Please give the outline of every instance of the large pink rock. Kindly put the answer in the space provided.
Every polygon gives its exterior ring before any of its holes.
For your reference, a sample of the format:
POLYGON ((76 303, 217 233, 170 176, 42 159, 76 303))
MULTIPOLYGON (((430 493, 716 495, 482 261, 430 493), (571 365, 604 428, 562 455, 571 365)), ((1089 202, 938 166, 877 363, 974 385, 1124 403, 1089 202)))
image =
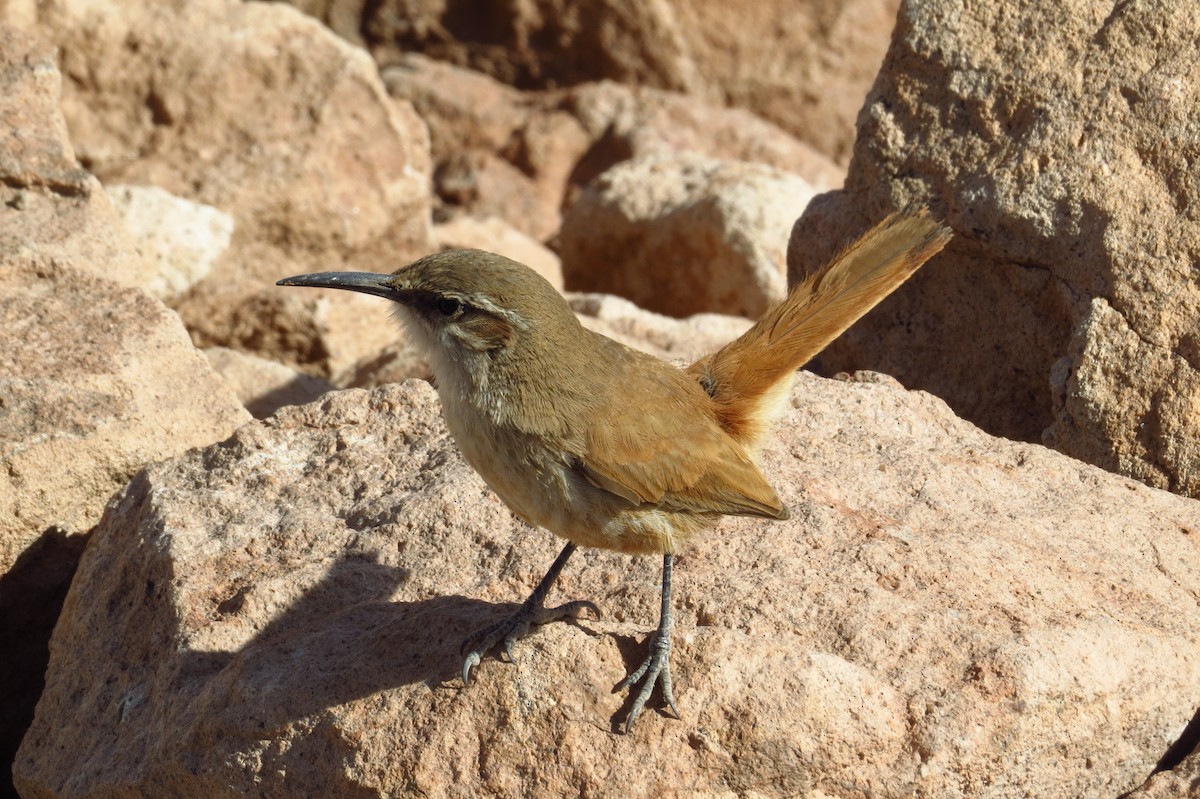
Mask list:
POLYGON ((682 94, 603 81, 555 91, 522 92, 482 74, 410 54, 383 68, 383 77, 392 95, 411 102, 429 125, 435 162, 434 184, 445 214, 462 208, 477 216, 498 216, 533 237, 544 241, 558 230, 562 215, 589 181, 611 167, 629 159, 697 155, 765 164, 797 174, 821 190, 840 186, 845 170, 776 126, 749 112, 712 105, 682 94))
POLYGON ((813 0, 730 3, 719 0, 598 0, 456 3, 445 0, 386 0, 366 4, 363 0, 289 0, 294 5, 326 21, 339 34, 370 49, 381 64, 393 63, 412 51, 476 70, 519 88, 555 88, 602 80, 683 92, 703 101, 747 109, 777 124, 841 163, 849 159, 856 115, 883 58, 899 0, 813 0))
POLYGON ((1140 784, 1192 716, 1200 696, 1200 633, 1185 612, 1200 589, 1200 505, 1034 446, 995 439, 955 417, 942 401, 875 375, 839 383, 802 374, 763 467, 794 512, 786 523, 729 518, 679 556, 675 577, 675 692, 684 720, 650 713, 628 737, 614 733, 626 697, 611 688, 640 655, 658 608, 658 562, 599 551, 577 553, 550 599, 588 597, 602 605, 603 620, 548 626, 518 645, 515 666, 487 659, 468 689, 457 681, 465 632, 502 616, 530 589, 561 543, 518 523, 464 463, 442 426, 435 393, 422 383, 339 393, 243 427, 230 440, 148 469, 115 498, 84 557, 55 635, 47 688, 13 770, 23 799, 156 796, 424 796, 705 795, 1039 796, 1048 799, 1117 795, 1140 784))
MULTIPOLYGON (((285 5, 218 0, 104 4, 83 0, 55 0, 39 5, 33 30, 58 46, 64 75, 63 108, 79 158, 105 183, 152 185, 229 214, 235 225, 230 247, 192 291, 173 303, 199 344, 232 346, 276 357, 303 358, 313 370, 331 374, 384 344, 369 331, 386 329, 386 312, 345 295, 324 301, 345 309, 328 313, 317 303, 286 300, 272 284, 278 278, 302 272, 344 268, 388 272, 430 250, 430 161, 427 129, 408 104, 390 99, 369 56, 310 18, 285 5), (358 336, 339 341, 322 333, 322 314, 368 320, 358 336)), ((21 17, 20 3, 0 11, 0 20, 21 17)))
POLYGON ((1200 320, 1200 286, 1195 277, 1200 231, 1191 211, 1200 200, 1192 165, 1200 161, 1200 77, 1191 54, 1200 26, 1194 6, 1166 0, 1117 6, 1100 0, 965 6, 956 0, 904 4, 888 56, 860 117, 859 138, 845 189, 814 202, 794 230, 789 258, 794 280, 826 260, 841 243, 893 209, 911 202, 927 203, 956 230, 956 239, 912 280, 821 357, 823 370, 877 368, 945 398, 959 413, 999 435, 1045 442, 1068 454, 1173 491, 1200 497, 1200 373, 1196 355, 1200 320))
POLYGON ((786 245, 788 233, 816 191, 799 176, 758 163, 719 160, 693 155, 639 158, 620 163, 591 182, 564 218, 557 241, 566 285, 571 290, 616 294, 658 313, 682 316, 705 312, 757 317, 787 295, 786 245))

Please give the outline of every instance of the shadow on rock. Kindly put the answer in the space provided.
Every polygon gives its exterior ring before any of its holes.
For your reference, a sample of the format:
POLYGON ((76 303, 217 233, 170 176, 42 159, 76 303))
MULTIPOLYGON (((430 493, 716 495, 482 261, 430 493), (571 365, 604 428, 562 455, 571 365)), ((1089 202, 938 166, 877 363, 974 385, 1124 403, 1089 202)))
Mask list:
POLYGON ((423 682, 431 689, 451 683, 461 672, 460 644, 467 633, 491 614, 491 604, 458 596, 442 596, 411 602, 393 602, 382 599, 407 579, 407 572, 352 556, 339 561, 320 582, 236 653, 188 651, 180 665, 181 676, 202 681, 198 699, 201 704, 224 707, 223 716, 235 702, 248 717, 271 728, 392 688, 423 682), (347 607, 347 588, 367 599, 347 607))

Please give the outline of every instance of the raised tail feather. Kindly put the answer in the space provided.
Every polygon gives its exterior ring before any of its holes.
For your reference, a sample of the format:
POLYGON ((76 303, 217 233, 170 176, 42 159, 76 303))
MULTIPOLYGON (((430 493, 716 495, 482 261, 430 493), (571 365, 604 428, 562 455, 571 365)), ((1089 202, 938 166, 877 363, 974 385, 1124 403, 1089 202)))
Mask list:
POLYGON ((894 212, 850 245, 825 268, 795 286, 784 301, 767 312, 752 328, 733 342, 689 367, 712 397, 723 428, 749 448, 756 449, 770 429, 786 391, 790 388, 792 374, 912 275, 926 261, 943 248, 953 232, 931 217, 925 208, 915 212, 894 212))

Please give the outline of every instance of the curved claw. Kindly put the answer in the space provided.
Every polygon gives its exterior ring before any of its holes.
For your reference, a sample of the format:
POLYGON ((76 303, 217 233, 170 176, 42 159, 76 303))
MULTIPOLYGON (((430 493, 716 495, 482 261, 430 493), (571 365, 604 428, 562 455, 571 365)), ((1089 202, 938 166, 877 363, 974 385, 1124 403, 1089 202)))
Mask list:
POLYGON ((462 678, 464 685, 469 685, 469 677, 470 671, 473 667, 478 665, 480 661, 480 656, 475 652, 471 652, 464 661, 462 671, 462 678))
POLYGON ((579 619, 584 611, 589 611, 599 618, 602 614, 595 604, 586 600, 576 600, 553 608, 527 603, 510 616, 469 635, 460 646, 460 654, 466 653, 462 674, 464 684, 469 684, 469 674, 471 669, 479 664, 483 656, 499 643, 508 662, 516 663, 513 647, 518 640, 527 635, 532 627, 565 618, 579 619))

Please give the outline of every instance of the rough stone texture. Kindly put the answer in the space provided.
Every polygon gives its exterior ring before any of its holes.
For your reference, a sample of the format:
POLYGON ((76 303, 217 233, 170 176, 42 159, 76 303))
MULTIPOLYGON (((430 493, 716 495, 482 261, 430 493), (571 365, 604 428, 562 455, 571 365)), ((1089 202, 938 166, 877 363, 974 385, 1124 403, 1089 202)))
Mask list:
POLYGON ((779 128, 747 112, 714 107, 677 93, 628 87, 609 82, 587 84, 561 91, 523 93, 481 74, 409 54, 398 63, 385 67, 382 73, 391 95, 410 101, 429 125, 436 168, 435 185, 444 213, 460 207, 475 216, 497 216, 536 239, 545 240, 558 230, 562 213, 586 183, 610 167, 630 158, 694 152, 713 157, 761 162, 799 174, 819 188, 840 186, 844 171, 779 128))
POLYGON ((647 352, 663 359, 690 363, 718 349, 739 336, 751 326, 750 320, 740 317, 706 313, 698 314, 682 319, 657 314, 638 307, 626 299, 610 295, 596 294, 570 294, 567 298, 569 304, 585 327, 620 341, 628 346, 647 352))
POLYGON ((563 288, 563 279, 560 259, 554 252, 497 217, 477 218, 465 216, 460 216, 435 226, 433 236, 436 246, 444 250, 460 248, 480 249, 499 254, 527 265, 549 281, 560 292, 563 288))
POLYGON ((949 249, 822 356, 823 369, 878 368, 945 398, 959 413, 999 435, 1047 442, 1070 454, 1181 493, 1200 495, 1200 286, 1194 265, 1200 261, 1200 183, 1193 165, 1200 161, 1200 78, 1191 54, 1200 26, 1194 6, 1163 0, 1118 5, 1092 0, 1010 6, 935 0, 904 5, 887 59, 860 118, 860 136, 844 190, 815 201, 795 228, 789 257, 793 277, 817 266, 842 241, 888 211, 912 201, 927 202, 958 232, 949 249))
POLYGON ((611 293, 629 298, 641 307, 677 317, 709 311, 755 317, 786 295, 786 244, 789 230, 816 192, 801 178, 760 164, 720 161, 693 155, 680 157, 655 157, 618 164, 592 182, 567 214, 557 241, 567 287, 573 290, 611 293))
POLYGON ((283 406, 306 404, 335 388, 330 382, 298 372, 293 368, 246 353, 221 347, 212 347, 204 350, 204 354, 212 367, 231 388, 245 408, 256 418, 265 418, 283 406))
POLYGON ((129 285, 148 286, 157 279, 153 264, 140 256, 99 182, 78 164, 61 111, 61 75, 56 66, 54 48, 22 31, 0 24, 0 208, 0 252, 8 257, 32 254, 71 262, 86 268, 103 269, 106 276, 129 285))
POLYGON ((60 77, 51 46, 0 24, 0 710, 0 795, 11 796, 9 765, 32 718, 48 657, 47 644, 88 531, 98 520, 105 501, 144 463, 223 438, 248 416, 193 349, 177 316, 130 285, 147 285, 157 278, 153 264, 139 255, 102 187, 76 161, 59 106, 60 77))
POLYGON ((603 80, 685 92, 709 102, 749 109, 786 129, 840 162, 849 158, 856 115, 883 57, 899 0, 808 0, 732 4, 715 0, 610 0, 458 3, 441 0, 366 2, 359 0, 290 0, 292 4, 326 21, 336 32, 370 49, 381 64, 389 64, 414 51, 486 73, 506 83, 525 89, 562 87, 603 80))
POLYGON ((189 201, 152 186, 115 185, 108 188, 109 195, 122 221, 142 254, 152 259, 155 265, 155 279, 143 288, 156 298, 166 301, 176 298, 208 274, 213 265, 229 246, 234 226, 230 216, 212 207, 189 201))
MULTIPOLYGON (((144 464, 222 439, 250 417, 193 346, 177 315, 145 294, 59 262, 60 257, 5 253, 0 254, 0 652, 0 754, 7 765, 33 715, 48 656, 46 646, 82 546, 83 535, 95 525, 108 498, 144 464)), ((88 260, 97 250, 85 246, 88 260)))
POLYGON ((115 498, 85 554, 55 635, 47 689, 14 768, 23 798, 155 796, 462 796, 660 795, 1042 797, 1113 796, 1141 784, 1200 704, 1200 634, 1192 620, 1200 586, 1200 505, 1031 445, 994 439, 953 416, 942 401, 875 375, 848 384, 801 375, 777 442, 764 453, 764 468, 794 512, 787 523, 727 519, 678 558, 675 583, 675 691, 685 719, 646 714, 630 738, 612 731, 626 698, 610 689, 640 654, 656 616, 658 563, 599 551, 576 554, 551 598, 594 598, 607 613, 601 621, 551 625, 519 644, 515 666, 487 659, 469 689, 458 684, 459 642, 469 630, 506 614, 535 582, 560 546, 551 536, 517 524, 461 459, 443 431, 433 390, 420 383, 339 393, 243 427, 228 441, 150 468, 115 498))
POLYGON ((1121 798, 1123 799, 1179 799, 1183 797, 1193 798, 1200 795, 1200 750, 1189 755, 1173 768, 1163 770, 1155 774, 1141 786, 1121 798))
POLYGON ((72 533, 86 532, 97 521, 105 500, 146 463, 223 438, 250 416, 191 344, 176 314, 147 296, 47 258, 5 258, 0 261, 0 405, 3 409, 0 492, 0 570, 11 565, 21 550, 50 527, 72 533))
MULTIPOLYGON (((232 346, 269 355, 278 354, 280 315, 307 307, 288 304, 271 283, 282 276, 350 265, 359 270, 387 272, 429 251, 430 210, 428 133, 409 105, 389 99, 370 58, 296 10, 283 5, 225 0, 99 5, 91 0, 52 0, 22 13, 21 4, 0 8, 0 19, 35 17, 35 30, 59 47, 65 80, 63 108, 79 157, 103 182, 151 185, 229 213, 236 225, 231 246, 207 277, 175 305, 199 344, 232 346)), ((318 358, 324 355, 318 341, 288 341, 284 349, 318 358)), ((313 326, 300 318, 283 325, 296 336, 313 326)), ((311 368, 328 373, 344 365, 321 360, 311 368)), ((366 353, 353 350, 341 359, 350 363, 366 353)))

